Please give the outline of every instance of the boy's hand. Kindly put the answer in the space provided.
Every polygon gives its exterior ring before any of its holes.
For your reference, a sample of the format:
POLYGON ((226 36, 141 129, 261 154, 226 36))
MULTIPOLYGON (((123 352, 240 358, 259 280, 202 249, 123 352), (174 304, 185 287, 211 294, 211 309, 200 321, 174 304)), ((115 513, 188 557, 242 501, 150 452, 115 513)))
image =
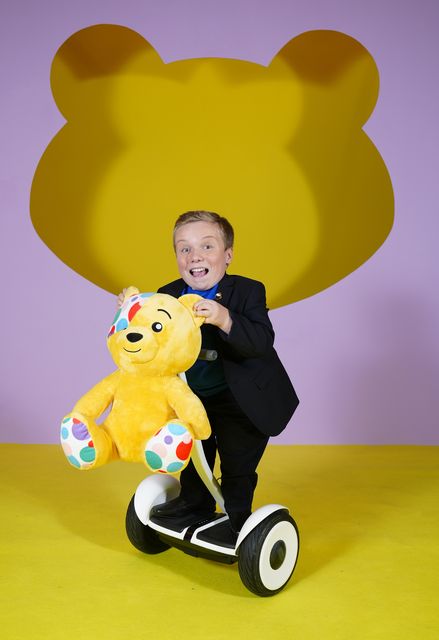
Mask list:
POLYGON ((130 285, 129 287, 123 289, 121 293, 117 296, 117 308, 121 308, 127 297, 134 295, 139 293, 139 290, 135 287, 130 285))
POLYGON ((124 288, 121 293, 118 294, 117 299, 117 308, 121 308, 125 299, 125 297, 127 289, 125 288, 124 288))
POLYGON ((232 321, 228 309, 215 301, 207 299, 203 299, 195 303, 193 308, 196 315, 201 316, 205 318, 205 324, 211 324, 218 327, 227 334, 229 333, 232 325, 232 321))

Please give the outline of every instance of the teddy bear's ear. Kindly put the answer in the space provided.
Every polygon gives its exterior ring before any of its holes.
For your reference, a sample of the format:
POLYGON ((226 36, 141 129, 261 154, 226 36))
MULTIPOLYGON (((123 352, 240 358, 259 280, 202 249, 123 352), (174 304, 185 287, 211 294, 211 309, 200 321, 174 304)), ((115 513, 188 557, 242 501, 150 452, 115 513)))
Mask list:
POLYGON ((194 294, 185 294, 177 299, 178 301, 186 307, 190 312, 193 318, 195 324, 199 327, 205 322, 205 318, 200 316, 196 316, 193 309, 193 306, 197 301, 202 299, 202 297, 198 295, 194 294))

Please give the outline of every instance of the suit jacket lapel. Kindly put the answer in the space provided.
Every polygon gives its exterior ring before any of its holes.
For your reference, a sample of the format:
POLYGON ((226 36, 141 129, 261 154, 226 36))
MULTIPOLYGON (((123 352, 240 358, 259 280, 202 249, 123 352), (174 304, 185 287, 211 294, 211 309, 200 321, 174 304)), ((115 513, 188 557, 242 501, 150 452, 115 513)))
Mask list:
POLYGON ((233 291, 234 283, 234 277, 227 274, 225 274, 218 284, 218 289, 215 298, 215 300, 227 308, 229 306, 229 302, 233 291))
POLYGON ((181 279, 174 281, 168 285, 166 286, 167 292, 168 294, 173 296, 177 298, 181 296, 185 287, 185 282, 181 279))

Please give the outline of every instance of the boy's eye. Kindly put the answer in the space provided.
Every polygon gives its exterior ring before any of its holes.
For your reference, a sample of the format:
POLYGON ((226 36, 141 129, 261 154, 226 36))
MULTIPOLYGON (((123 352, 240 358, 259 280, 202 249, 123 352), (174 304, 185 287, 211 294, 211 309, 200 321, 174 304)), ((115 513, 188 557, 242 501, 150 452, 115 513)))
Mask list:
POLYGON ((184 247, 179 251, 182 253, 188 253, 189 249, 190 248, 184 247))

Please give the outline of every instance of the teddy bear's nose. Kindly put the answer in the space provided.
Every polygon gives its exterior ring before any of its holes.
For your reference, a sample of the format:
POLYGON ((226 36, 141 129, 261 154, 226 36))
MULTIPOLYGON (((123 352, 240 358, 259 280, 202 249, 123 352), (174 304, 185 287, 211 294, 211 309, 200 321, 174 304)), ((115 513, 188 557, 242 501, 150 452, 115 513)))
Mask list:
POLYGON ((131 332, 126 335, 127 340, 132 343, 133 343, 137 342, 143 338, 143 335, 139 333, 137 333, 131 332))

